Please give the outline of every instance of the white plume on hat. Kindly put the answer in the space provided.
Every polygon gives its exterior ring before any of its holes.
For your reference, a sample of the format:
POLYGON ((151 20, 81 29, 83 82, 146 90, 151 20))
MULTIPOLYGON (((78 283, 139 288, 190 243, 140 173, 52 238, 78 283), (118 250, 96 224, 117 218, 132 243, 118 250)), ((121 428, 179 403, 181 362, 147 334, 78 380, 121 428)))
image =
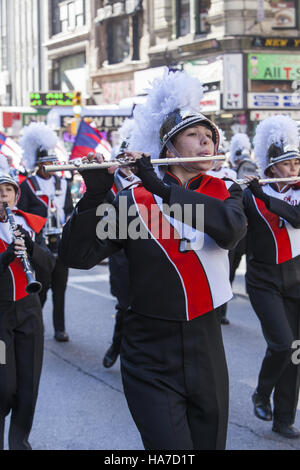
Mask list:
MULTIPOLYGON (((250 155, 251 149, 251 143, 249 138, 247 134, 241 133, 236 133, 232 138, 230 142, 230 163, 234 165, 236 160, 240 158, 236 154, 236 152, 246 150, 250 155)), ((241 157, 244 158, 246 157, 241 157)))
POLYGON ((154 79, 152 83, 152 88, 148 89, 148 95, 145 103, 137 105, 133 113, 135 125, 129 140, 129 149, 131 150, 150 153, 154 158, 158 158, 161 149, 160 134, 160 129, 168 114, 172 112, 176 109, 180 109, 183 112, 190 112, 199 113, 200 109, 200 102, 203 96, 203 88, 201 82, 196 78, 189 75, 185 72, 178 71, 170 73, 166 67, 163 77, 154 79))
POLYGON ((264 119, 257 127, 254 139, 254 153, 261 171, 262 177, 265 173, 265 171, 269 165, 268 152, 272 144, 283 148, 287 146, 290 146, 298 149, 299 145, 299 138, 297 124, 295 121, 288 116, 284 115, 277 115, 264 119))
POLYGON ((221 128, 216 125, 217 129, 219 133, 220 140, 219 141, 219 151, 226 151, 228 147, 228 145, 225 133, 221 128))
POLYGON ((23 150, 23 160, 27 170, 32 170, 36 165, 36 154, 37 150, 41 148, 45 150, 54 150, 58 140, 56 133, 46 125, 43 123, 37 123, 33 122, 28 126, 24 127, 23 135, 19 142, 23 150))
POLYGON ((128 139, 131 135, 133 131, 135 124, 134 119, 130 118, 126 118, 123 123, 118 130, 119 133, 122 140, 124 140, 128 139))
POLYGON ((0 174, 3 174, 8 175, 10 170, 10 168, 6 157, 1 153, 0 154, 0 174))

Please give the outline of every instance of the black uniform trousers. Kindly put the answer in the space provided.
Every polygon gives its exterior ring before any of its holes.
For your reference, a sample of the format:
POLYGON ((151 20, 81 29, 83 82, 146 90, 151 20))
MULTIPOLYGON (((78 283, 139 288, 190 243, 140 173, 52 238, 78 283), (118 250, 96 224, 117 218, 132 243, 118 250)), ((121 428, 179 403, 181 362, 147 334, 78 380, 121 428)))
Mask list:
POLYGON ((42 306, 43 307, 46 301, 48 291, 51 287, 52 292, 53 310, 53 325, 55 331, 65 331, 65 293, 67 286, 68 274, 69 270, 61 261, 58 256, 56 259, 55 266, 52 272, 36 268, 36 277, 42 284, 42 289, 39 294, 42 306))
POLYGON ((120 351, 121 344, 124 312, 129 308, 129 270, 128 261, 126 256, 124 250, 120 250, 109 257, 109 264, 110 280, 111 294, 117 298, 115 323, 112 342, 116 351, 120 351))
POLYGON ((267 349, 264 357, 259 375, 257 391, 263 397, 269 399, 273 390, 274 414, 274 420, 290 425, 294 423, 298 400, 299 392, 299 383, 300 373, 299 366, 292 362, 292 342, 300 338, 300 298, 284 296, 278 291, 269 289, 258 288, 247 284, 247 289, 252 306, 261 323, 263 334, 267 344, 267 349))
POLYGON ((188 322, 167 321, 141 315, 128 310, 124 315, 121 351, 121 368, 124 391, 131 414, 140 433, 145 449, 152 450, 184 450, 195 449, 199 450, 224 449, 226 442, 228 415, 228 375, 219 319, 215 310, 188 322))
POLYGON ((9 448, 13 450, 27 450, 31 449, 28 438, 32 425, 37 398, 43 358, 43 328, 41 304, 38 295, 34 294, 25 297, 15 302, 11 301, 0 301, 0 340, 4 342, 6 347, 6 353, 5 364, 0 364, 0 449, 3 449, 5 417, 11 412, 9 432, 9 448))

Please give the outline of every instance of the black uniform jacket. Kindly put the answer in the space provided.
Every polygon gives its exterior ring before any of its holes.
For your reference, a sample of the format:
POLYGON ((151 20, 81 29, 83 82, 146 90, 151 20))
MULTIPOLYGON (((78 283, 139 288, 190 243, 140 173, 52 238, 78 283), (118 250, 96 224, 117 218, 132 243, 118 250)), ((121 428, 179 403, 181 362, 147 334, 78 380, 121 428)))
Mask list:
POLYGON ((268 208, 263 201, 255 197, 248 188, 244 190, 244 202, 245 210, 248 220, 247 243, 247 269, 246 278, 248 283, 254 287, 278 291, 286 295, 300 297, 300 189, 298 185, 288 187, 284 193, 279 193, 274 185, 267 185, 262 189, 269 198, 268 208))
MULTIPOLYGON (((95 208, 86 210, 86 204, 81 205, 85 197, 79 202, 72 216, 64 227, 59 253, 63 262, 70 267, 82 269, 89 269, 119 249, 124 248, 129 262, 131 308, 135 312, 157 318, 180 321, 189 320, 210 311, 228 300, 232 294, 229 284, 228 255, 227 250, 233 248, 246 233, 246 218, 243 211, 242 192, 239 186, 235 183, 204 175, 193 178, 183 187, 175 176, 168 172, 165 176, 165 182, 171 185, 170 205, 178 204, 181 209, 187 203, 191 209, 190 227, 185 227, 185 233, 189 233, 192 225, 198 228, 198 219, 197 206, 204 204, 204 242, 200 250, 188 249, 185 243, 185 234, 178 232, 179 223, 162 213, 159 198, 145 190, 142 185, 120 192, 114 201, 113 207, 102 220, 103 206, 98 207, 97 214, 95 208), (144 237, 124 236, 124 223, 129 231, 139 227, 144 237), (103 222, 110 224, 111 232, 109 240, 100 234, 99 228, 103 229, 103 222), (169 238, 164 239, 156 229, 158 225, 171 229, 169 238), (150 211, 152 216, 147 219, 144 208, 150 211), (128 221, 123 222, 126 215, 128 221)), ((99 205, 104 200, 99 197, 99 205)))
MULTIPOLYGON (((0 301, 16 301, 28 295, 25 291, 25 289, 27 282, 21 262, 19 258, 15 258, 13 262, 8 265, 4 260, 5 258, 4 253, 7 247, 7 244, 4 240, 0 239, 0 301)), ((29 260, 34 270, 40 266, 51 271, 54 267, 55 260, 47 247, 44 239, 42 235, 42 229, 47 219, 31 214, 25 213, 21 211, 16 211, 16 213, 24 218, 28 226, 36 233, 32 253, 29 260)))

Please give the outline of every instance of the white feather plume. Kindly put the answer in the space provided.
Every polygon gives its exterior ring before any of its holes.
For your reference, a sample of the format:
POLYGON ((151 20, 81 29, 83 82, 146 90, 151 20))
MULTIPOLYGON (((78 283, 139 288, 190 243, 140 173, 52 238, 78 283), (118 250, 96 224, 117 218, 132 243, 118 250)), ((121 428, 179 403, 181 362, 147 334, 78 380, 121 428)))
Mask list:
POLYGON ((129 141, 129 149, 134 151, 149 152, 153 158, 158 158, 161 148, 159 133, 161 126, 168 114, 176 109, 183 111, 191 111, 195 113, 200 112, 200 102, 203 96, 203 88, 201 82, 196 78, 189 75, 185 72, 178 71, 174 72, 169 72, 167 67, 162 78, 156 78, 152 83, 152 88, 149 89, 147 99, 145 103, 137 105, 133 113, 135 125, 129 141))
POLYGON ((232 164, 234 164, 236 157, 236 152, 240 150, 241 152, 245 149, 250 152, 251 150, 251 143, 249 138, 247 134, 241 133, 236 133, 232 138, 230 142, 230 160, 232 164))
POLYGON ((126 119, 125 119, 122 125, 118 130, 120 136, 122 141, 129 138, 131 135, 133 131, 135 124, 134 119, 128 118, 126 119))
POLYGON ((23 158, 25 165, 28 170, 32 170, 36 164, 36 155, 37 149, 41 148, 47 150, 54 150, 58 140, 56 133, 46 125, 43 123, 32 123, 28 126, 24 127, 23 135, 19 142, 23 150, 23 158))
POLYGON ((219 148, 224 148, 226 145, 226 137, 225 133, 221 128, 216 125, 216 127, 219 133, 219 148))
POLYGON ((0 154, 0 174, 3 174, 8 175, 10 170, 10 169, 7 158, 1 153, 0 154))
POLYGON ((263 176, 263 174, 269 162, 267 157, 269 148, 273 143, 280 147, 282 144, 284 146, 289 145, 299 148, 299 138, 297 124, 295 121, 288 116, 282 115, 275 115, 277 116, 272 116, 260 122, 260 123, 257 127, 253 143, 254 143, 254 153, 263 176))

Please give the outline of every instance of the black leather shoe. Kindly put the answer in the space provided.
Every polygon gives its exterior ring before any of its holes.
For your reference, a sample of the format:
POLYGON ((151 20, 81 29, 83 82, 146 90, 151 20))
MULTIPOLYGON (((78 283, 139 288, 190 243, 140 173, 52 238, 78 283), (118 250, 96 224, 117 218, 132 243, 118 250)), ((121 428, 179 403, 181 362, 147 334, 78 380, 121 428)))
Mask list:
POLYGON ((224 325, 229 325, 230 323, 230 321, 226 318, 228 317, 222 317, 221 320, 221 324, 224 325))
POLYGON ((300 433, 298 429, 291 425, 289 425, 279 422, 274 421, 273 424, 272 431, 277 433, 286 438, 293 439, 299 438, 300 437, 300 433))
POLYGON ((105 368, 109 368, 113 366, 117 359, 119 354, 119 352, 118 348, 116 348, 114 344, 112 344, 107 351, 103 359, 103 365, 105 368))
POLYGON ((55 337, 56 341, 61 342, 65 342, 69 341, 69 337, 67 333, 64 331, 55 331, 54 339, 55 337))
POLYGON ((254 412, 255 416, 262 420, 267 421, 271 421, 272 419, 272 411, 271 407, 270 400, 260 397, 256 390, 252 396, 252 400, 254 405, 254 412))

